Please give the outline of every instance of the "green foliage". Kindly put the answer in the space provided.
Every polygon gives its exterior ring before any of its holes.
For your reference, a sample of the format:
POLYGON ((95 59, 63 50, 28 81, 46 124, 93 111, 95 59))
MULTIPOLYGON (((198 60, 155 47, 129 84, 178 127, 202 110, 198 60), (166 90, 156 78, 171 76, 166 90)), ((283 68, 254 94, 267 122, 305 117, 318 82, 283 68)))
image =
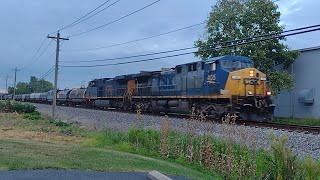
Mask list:
POLYGON ((309 118, 275 118, 274 117, 273 122, 277 123, 286 124, 301 125, 316 126, 320 126, 320 121, 319 119, 309 118))
POLYGON ((56 121, 50 118, 48 118, 49 123, 54 125, 59 128, 59 132, 65 135, 73 135, 78 129, 74 127, 69 123, 64 122, 59 120, 60 121, 56 121))
POLYGON ((213 137, 208 138, 210 143, 209 148, 204 151, 202 147, 208 147, 202 143, 208 137, 196 136, 192 137, 192 159, 190 159, 190 155, 188 143, 189 136, 188 134, 173 132, 166 134, 165 142, 163 142, 163 134, 158 131, 148 129, 136 128, 131 128, 128 133, 118 132, 109 129, 95 137, 97 142, 97 147, 112 147, 118 150, 145 155, 164 158, 174 161, 180 164, 189 165, 203 172, 210 174, 214 171, 223 175, 228 179, 294 179, 299 177, 303 179, 314 179, 319 176, 320 170, 320 164, 311 158, 304 161, 298 161, 290 150, 286 145, 287 137, 282 136, 277 140, 273 135, 271 138, 271 152, 259 151, 253 152, 247 148, 242 147, 238 144, 233 144, 229 142, 219 140, 213 137), (226 171, 229 167, 228 162, 232 162, 230 172, 226 171), (165 146, 167 152, 163 154, 161 150, 165 146), (206 164, 209 158, 211 162, 211 165, 206 164))
POLYGON ((281 33, 285 27, 279 25, 280 19, 280 13, 276 4, 269 0, 219 0, 212 8, 206 27, 206 34, 203 38, 196 40, 195 45, 199 48, 199 52, 195 54, 203 59, 224 55, 238 55, 247 56, 254 60, 256 68, 267 74, 271 82, 272 89, 276 92, 282 89, 290 89, 292 86, 293 79, 291 75, 286 72, 289 66, 297 57, 299 53, 294 51, 290 51, 287 45, 283 44, 284 38, 271 40, 232 47, 207 51, 207 49, 226 45, 226 41, 258 36, 263 34, 276 33, 281 33), (274 67, 281 64, 284 66, 284 71, 280 72, 276 71, 274 67))
POLYGON ((286 147, 286 143, 288 139, 286 136, 280 136, 279 140, 275 139, 274 135, 271 135, 271 147, 272 153, 268 156, 266 156, 266 163, 268 163, 267 169, 269 173, 270 174, 268 174, 271 179, 294 179, 297 171, 296 162, 296 158, 293 154, 290 148, 286 147))
MULTIPOLYGON (((18 82, 16 86, 16 94, 26 94, 38 92, 45 92, 53 89, 53 85, 50 82, 43 79, 37 79, 36 77, 32 76, 31 75, 29 83, 23 82, 18 82)), ((11 94, 13 94, 14 89, 13 87, 9 87, 8 89, 8 93, 11 94)))
POLYGON ((67 123, 60 121, 51 121, 52 123, 59 127, 70 127, 70 125, 71 124, 67 123))
POLYGON ((206 179, 219 179, 219 176, 213 177, 195 170, 189 167, 182 166, 172 162, 155 159, 118 151, 79 146, 48 143, 42 143, 25 140, 21 141, 13 140, 0 140, 0 169, 3 170, 51 170, 55 169, 62 170, 86 170, 109 172, 147 172, 156 169, 162 173, 188 177, 188 179, 197 179, 201 180, 206 179))
MULTIPOLYGON (((88 146, 116 150, 154 157, 158 159, 165 159, 171 162, 175 162, 198 172, 211 176, 217 172, 226 179, 306 179, 317 180, 320 176, 320 161, 315 160, 310 157, 304 160, 295 158, 290 149, 286 144, 287 138, 283 136, 277 139, 272 135, 271 142, 270 151, 257 150, 244 144, 238 144, 237 141, 219 139, 209 134, 199 135, 193 134, 188 131, 185 133, 181 133, 174 131, 169 127, 166 129, 162 127, 160 131, 141 128, 133 128, 126 132, 121 132, 109 129, 99 132, 91 131, 82 129, 71 124, 53 120, 44 116, 37 112, 33 112, 22 115, 28 120, 20 119, 21 115, 8 114, 1 120, 0 118, 0 124, 7 124, 11 122, 21 130, 34 131, 39 131, 43 133, 56 132, 64 135, 73 136, 83 140, 86 146, 77 149, 81 149, 88 148, 88 146), (17 120, 13 117, 19 117, 17 120)), ((10 167, 18 167, 18 164, 11 164, 10 167)), ((247 140, 249 144, 254 143, 254 140, 247 140)), ((230 134, 227 129, 223 129, 228 134, 230 134)), ((8 157, 4 155, 2 159, 8 157)), ((131 163, 131 159, 126 161, 131 163)), ((62 167, 58 165, 54 167, 62 167)))
MULTIPOLYGON (((97 146, 100 147, 104 147, 112 145, 117 145, 122 144, 128 142, 128 135, 124 133, 120 132, 117 132, 110 129, 107 129, 102 132, 97 134, 96 133, 95 139, 96 137, 97 146)), ((124 147, 123 147, 121 148, 128 149, 124 147)))
POLYGON ((306 179, 311 180, 315 180, 320 179, 320 164, 309 156, 308 156, 303 163, 304 174, 306 178, 306 179))
POLYGON ((35 106, 25 103, 10 101, 1 101, 0 104, 0 112, 9 112, 26 113, 31 113, 35 112, 35 106))
POLYGON ((157 131, 141 129, 131 128, 129 131, 128 136, 129 134, 129 143, 133 144, 138 147, 142 147, 148 149, 148 151, 152 152, 153 153, 158 151, 160 147, 160 133, 157 131))
POLYGON ((42 119, 42 117, 41 113, 37 112, 39 111, 35 111, 33 112, 24 114, 24 118, 31 120, 37 121, 41 119, 42 119))

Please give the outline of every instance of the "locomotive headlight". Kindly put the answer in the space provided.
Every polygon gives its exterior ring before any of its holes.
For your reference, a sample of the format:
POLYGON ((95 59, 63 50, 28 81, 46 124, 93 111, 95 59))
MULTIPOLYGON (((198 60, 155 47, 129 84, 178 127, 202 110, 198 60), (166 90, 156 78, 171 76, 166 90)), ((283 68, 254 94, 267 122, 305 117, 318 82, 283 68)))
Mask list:
POLYGON ((253 95, 253 92, 251 91, 247 91, 248 96, 249 95, 253 95))
POLYGON ((240 80, 241 78, 241 76, 235 75, 231 77, 233 78, 232 79, 236 80, 240 80))
POLYGON ((254 77, 254 70, 250 70, 250 77, 254 77))
POLYGON ((272 94, 271 91, 267 91, 266 95, 267 94, 269 96, 272 94))

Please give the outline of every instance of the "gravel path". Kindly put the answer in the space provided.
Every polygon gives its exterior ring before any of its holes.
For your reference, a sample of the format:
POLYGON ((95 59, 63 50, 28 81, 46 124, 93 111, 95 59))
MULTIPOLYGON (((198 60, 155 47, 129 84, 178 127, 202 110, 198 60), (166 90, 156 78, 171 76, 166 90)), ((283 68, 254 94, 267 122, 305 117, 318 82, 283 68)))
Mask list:
MULTIPOLYGON (((234 138, 237 142, 249 144, 253 142, 253 146, 257 148, 262 148, 268 150, 270 146, 270 134, 273 133, 277 138, 285 134, 288 138, 288 145, 292 148, 294 153, 302 158, 310 155, 315 158, 320 159, 320 135, 307 134, 296 132, 290 132, 283 130, 272 130, 265 128, 258 128, 246 126, 213 124, 205 122, 185 120, 178 118, 170 118, 171 127, 175 130, 182 132, 185 132, 189 127, 199 134, 203 134, 209 126, 213 130, 209 131, 216 136, 222 138, 234 138)), ((65 107, 59 106, 56 111, 58 118, 64 121, 72 123, 78 123, 87 128, 95 130, 102 130, 106 128, 110 128, 121 131, 125 131, 136 124, 138 118, 145 128, 160 129, 162 123, 164 122, 165 118, 160 116, 142 115, 139 119, 137 114, 131 113, 126 113, 111 111, 104 111, 88 109, 65 107)), ((46 115, 51 115, 51 105, 36 104, 37 110, 46 115)))

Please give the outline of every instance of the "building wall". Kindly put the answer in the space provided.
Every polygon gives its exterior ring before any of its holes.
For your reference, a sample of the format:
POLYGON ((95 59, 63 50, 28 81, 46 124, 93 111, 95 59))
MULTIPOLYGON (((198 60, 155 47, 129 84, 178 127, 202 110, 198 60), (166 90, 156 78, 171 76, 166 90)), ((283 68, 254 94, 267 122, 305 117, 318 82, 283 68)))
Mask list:
POLYGON ((295 81, 294 87, 292 91, 282 91, 276 98, 275 102, 276 106, 275 111, 275 117, 286 117, 309 118, 320 118, 320 83, 319 79, 320 75, 320 48, 313 48, 315 49, 302 50, 300 55, 298 58, 289 69, 289 72, 293 73, 295 81), (313 103, 309 103, 311 99, 315 99, 313 103), (307 96, 308 103, 304 103, 307 96))

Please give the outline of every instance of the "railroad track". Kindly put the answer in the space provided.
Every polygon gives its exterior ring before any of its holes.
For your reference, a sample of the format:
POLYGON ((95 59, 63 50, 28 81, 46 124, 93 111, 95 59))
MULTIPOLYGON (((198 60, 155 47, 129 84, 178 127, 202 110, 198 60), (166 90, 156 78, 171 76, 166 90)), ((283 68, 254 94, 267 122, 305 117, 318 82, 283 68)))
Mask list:
MULTIPOLYGON (((279 123, 267 122, 259 122, 251 121, 237 120, 235 123, 239 125, 243 125, 253 127, 264 128, 268 128, 278 130, 286 130, 290 132, 298 132, 314 134, 320 134, 320 126, 315 126, 299 125, 283 124, 279 123)), ((181 114, 177 114, 173 113, 175 114, 169 114, 169 115, 180 118, 184 118, 186 119, 191 117, 191 115, 181 114)), ((221 120, 213 120, 218 123, 222 123, 221 120)))
POLYGON ((279 123, 265 122, 260 122, 244 121, 246 122, 241 122, 245 125, 253 127, 263 127, 275 129, 286 130, 290 132, 299 132, 315 134, 320 134, 320 126, 315 126, 297 125, 283 124, 279 123))
MULTIPOLYGON (((299 132, 315 134, 320 134, 320 126, 315 126, 297 125, 293 125, 277 123, 267 122, 262 122, 248 121, 238 120, 237 119, 236 124, 241 125, 260 128, 268 128, 273 129, 286 130, 290 132, 299 132)), ((142 113, 145 115, 156 116, 161 116, 168 115, 169 117, 185 119, 190 119, 192 115, 187 114, 173 113, 167 113, 169 114, 161 113, 157 114, 153 113, 144 113, 146 112, 142 113)), ((122 113, 135 114, 137 113, 133 111, 124 111, 113 109, 105 109, 93 108, 89 108, 78 106, 64 106, 60 105, 60 106, 65 107, 75 108, 84 109, 91 109, 105 111, 118 112, 122 113)), ((222 123, 221 120, 212 120, 218 123, 222 123)), ((209 119, 207 120, 211 120, 213 119, 209 119)))

